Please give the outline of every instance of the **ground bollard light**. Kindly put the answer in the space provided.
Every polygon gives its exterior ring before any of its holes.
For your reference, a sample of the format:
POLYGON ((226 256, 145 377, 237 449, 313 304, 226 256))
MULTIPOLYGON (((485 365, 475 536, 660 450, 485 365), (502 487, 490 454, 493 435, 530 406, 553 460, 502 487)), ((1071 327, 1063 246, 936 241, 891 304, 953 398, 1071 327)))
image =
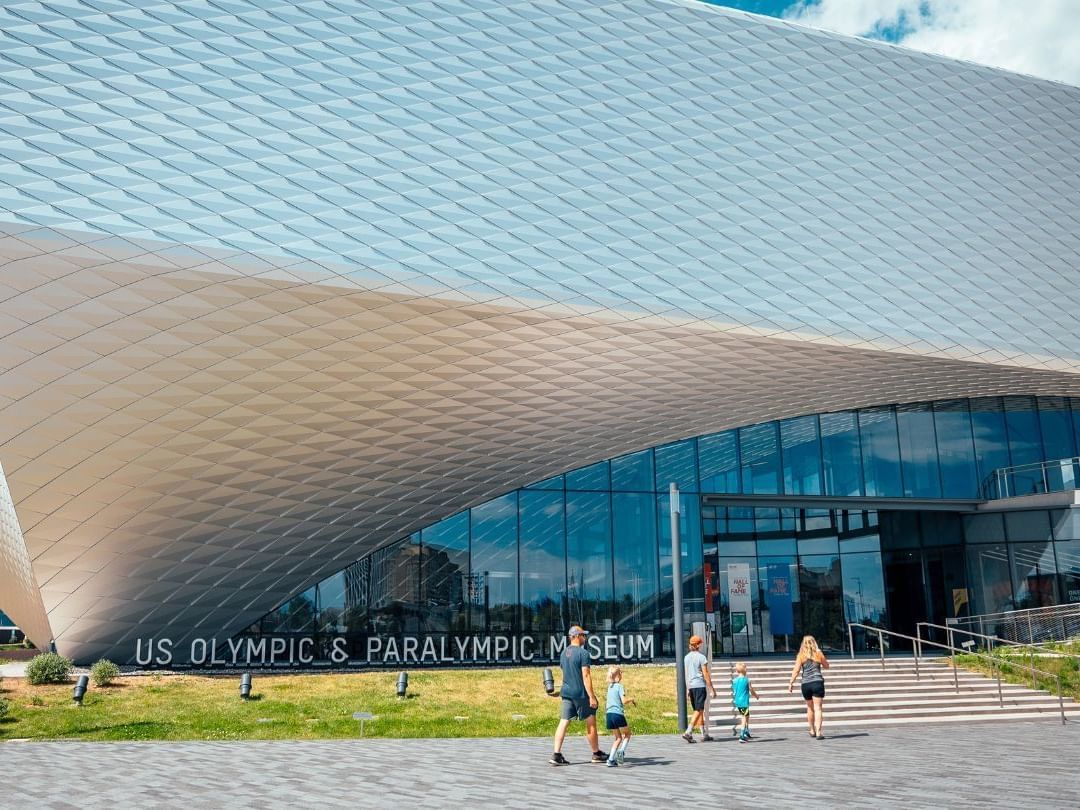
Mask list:
POLYGON ((543 682, 545 691, 548 695, 552 695, 554 692, 554 680, 551 668, 545 668, 543 671, 543 682))
POLYGON ((77 682, 73 689, 73 699, 76 704, 81 706, 83 701, 84 696, 87 690, 89 679, 87 675, 81 675, 77 680, 77 682))
POLYGON ((250 673, 245 673, 241 675, 240 688, 240 695, 243 700, 249 699, 251 691, 252 681, 252 677, 250 673))
POLYGON ((396 690, 398 698, 403 698, 406 696, 408 685, 408 676, 407 672, 401 672, 398 677, 396 690))

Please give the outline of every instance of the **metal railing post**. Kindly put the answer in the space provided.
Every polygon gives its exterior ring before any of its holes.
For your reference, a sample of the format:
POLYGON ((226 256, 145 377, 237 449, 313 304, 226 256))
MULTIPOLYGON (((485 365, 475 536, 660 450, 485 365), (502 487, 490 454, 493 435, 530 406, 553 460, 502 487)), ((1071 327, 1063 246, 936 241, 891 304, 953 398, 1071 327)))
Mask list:
POLYGON ((878 631, 879 641, 879 646, 880 658, 883 671, 885 667, 885 662, 883 640, 883 635, 881 630, 879 627, 878 631))
POLYGON ((997 682, 999 701, 999 708, 1003 708, 1003 697, 1001 679, 1001 672, 992 656, 990 657, 992 674, 994 672, 997 682))
POLYGON ((1027 616, 1028 638, 1028 644, 1033 644, 1032 620, 1030 611, 1027 616))
POLYGON ((849 646, 851 660, 855 658, 855 653, 853 641, 853 625, 849 622, 848 626, 849 634, 849 646))
POLYGON ((920 680, 919 650, 921 646, 921 639, 915 644, 913 644, 913 653, 915 672, 917 681, 920 680))
POLYGON ((954 688, 957 694, 959 693, 958 676, 958 665, 956 659, 956 652, 954 644, 953 631, 951 626, 948 631, 948 643, 954 677, 954 688))
POLYGON ((1059 708, 1061 715, 1063 725, 1066 725, 1066 720, 1063 697, 1063 679, 1061 675, 1058 675, 1059 708))

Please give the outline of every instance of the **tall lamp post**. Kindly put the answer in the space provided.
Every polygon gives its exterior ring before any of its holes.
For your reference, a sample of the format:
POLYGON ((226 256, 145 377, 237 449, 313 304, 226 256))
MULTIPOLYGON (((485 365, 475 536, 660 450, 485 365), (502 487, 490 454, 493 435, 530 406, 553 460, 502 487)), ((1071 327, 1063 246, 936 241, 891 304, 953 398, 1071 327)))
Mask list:
POLYGON ((673 481, 670 485, 670 511, 672 550, 673 608, 676 665, 676 681, 679 730, 687 728, 687 693, 683 660, 685 653, 684 647, 680 524, 680 497, 677 485, 673 481))

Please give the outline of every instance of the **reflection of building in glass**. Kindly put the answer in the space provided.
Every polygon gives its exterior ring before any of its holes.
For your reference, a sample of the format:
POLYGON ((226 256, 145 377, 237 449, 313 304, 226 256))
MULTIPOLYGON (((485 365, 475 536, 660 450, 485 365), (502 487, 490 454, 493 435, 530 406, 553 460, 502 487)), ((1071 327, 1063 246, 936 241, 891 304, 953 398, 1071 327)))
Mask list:
MULTIPOLYGON (((521 563, 501 576, 518 577, 521 596, 503 603, 500 616, 493 616, 488 571, 466 575, 445 550, 426 546, 419 534, 401 542, 393 557, 429 596, 420 610, 421 629, 450 630, 452 615, 460 632, 560 632, 572 621, 600 630, 664 632, 671 619, 670 570, 665 561, 666 505, 663 482, 675 476, 685 492, 687 558, 697 560, 684 582, 690 612, 705 614, 704 569, 711 571, 719 651, 742 654, 790 649, 792 640, 811 632, 834 649, 846 646, 847 622, 913 630, 915 620, 942 622, 957 616, 1070 600, 1080 539, 1070 510, 974 511, 986 459, 1008 451, 1010 437, 971 429, 988 413, 1007 413, 1011 401, 973 400, 873 409, 872 424, 900 420, 900 413, 923 415, 924 435, 908 434, 916 445, 946 447, 948 453, 919 451, 922 472, 911 480, 937 479, 908 496, 889 490, 890 508, 827 509, 786 506, 723 506, 724 499, 769 480, 773 492, 756 495, 827 497, 829 477, 811 473, 831 466, 838 481, 858 480, 860 489, 843 493, 866 498, 868 472, 901 482, 909 455, 898 443, 880 459, 866 460, 877 445, 856 443, 854 455, 830 455, 820 440, 819 423, 860 425, 861 413, 799 417, 797 430, 788 431, 786 421, 717 434, 619 458, 543 483, 543 490, 523 489, 499 499, 500 524, 496 530, 479 518, 455 516, 421 533, 445 543, 450 536, 461 560, 477 540, 509 562, 520 555, 521 563), (545 519, 589 508, 590 520, 583 530, 593 551, 588 566, 572 556, 562 521, 544 523, 545 533, 532 531, 533 501, 543 501, 545 519), (745 630, 734 631, 729 617, 728 570, 733 563, 750 566, 753 610, 745 630), (768 605, 766 568, 779 565, 786 574, 782 591, 790 598, 793 632, 776 634, 768 605), (651 493, 573 491, 569 486, 584 481, 591 486, 652 486, 651 493), (727 479, 723 467, 745 469, 749 457, 757 467, 752 475, 727 479), (943 485, 955 497, 971 499, 945 506, 936 494, 943 485), (540 566, 530 563, 539 546, 549 549, 540 566), (765 452, 769 435, 790 439, 776 442, 777 452, 765 452), (732 481, 728 493, 717 493, 716 481, 732 481), (949 434, 961 414, 961 437, 949 434), (647 471, 642 477, 626 477, 626 470, 647 471), (887 469, 889 463, 901 466, 899 477, 887 469), (1056 539, 1031 543, 1038 535, 1056 539)), ((1080 407, 1063 411, 1061 400, 1018 401, 1047 421, 1061 413, 1080 426, 1080 407)), ((1075 435, 1059 447, 1044 445, 1047 456, 1072 450, 1075 435)), ((877 643, 862 630, 854 636, 860 647, 877 643)))

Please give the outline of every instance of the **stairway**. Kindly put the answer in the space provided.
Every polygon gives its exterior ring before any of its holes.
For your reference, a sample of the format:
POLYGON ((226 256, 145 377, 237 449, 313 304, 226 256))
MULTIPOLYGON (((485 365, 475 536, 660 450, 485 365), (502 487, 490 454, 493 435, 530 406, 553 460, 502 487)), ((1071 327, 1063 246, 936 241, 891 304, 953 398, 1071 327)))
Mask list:
MULTIPOLYGON (((826 688, 824 722, 825 728, 883 725, 1034 719, 1061 720, 1057 695, 1002 681, 1000 705, 997 680, 961 669, 957 673, 958 693, 954 685, 953 671, 945 657, 921 658, 918 679, 912 657, 886 657, 884 669, 879 658, 834 658, 825 674, 826 688)), ((755 730, 799 728, 806 727, 806 706, 801 697, 799 679, 790 695, 786 690, 794 660, 747 659, 748 675, 762 699, 752 702, 751 726, 755 730)), ((718 698, 709 701, 709 723, 716 733, 728 733, 737 716, 732 708, 730 683, 734 661, 716 659, 710 666, 718 698)), ((1080 721, 1080 705, 1066 697, 1065 708, 1067 718, 1080 721)))

